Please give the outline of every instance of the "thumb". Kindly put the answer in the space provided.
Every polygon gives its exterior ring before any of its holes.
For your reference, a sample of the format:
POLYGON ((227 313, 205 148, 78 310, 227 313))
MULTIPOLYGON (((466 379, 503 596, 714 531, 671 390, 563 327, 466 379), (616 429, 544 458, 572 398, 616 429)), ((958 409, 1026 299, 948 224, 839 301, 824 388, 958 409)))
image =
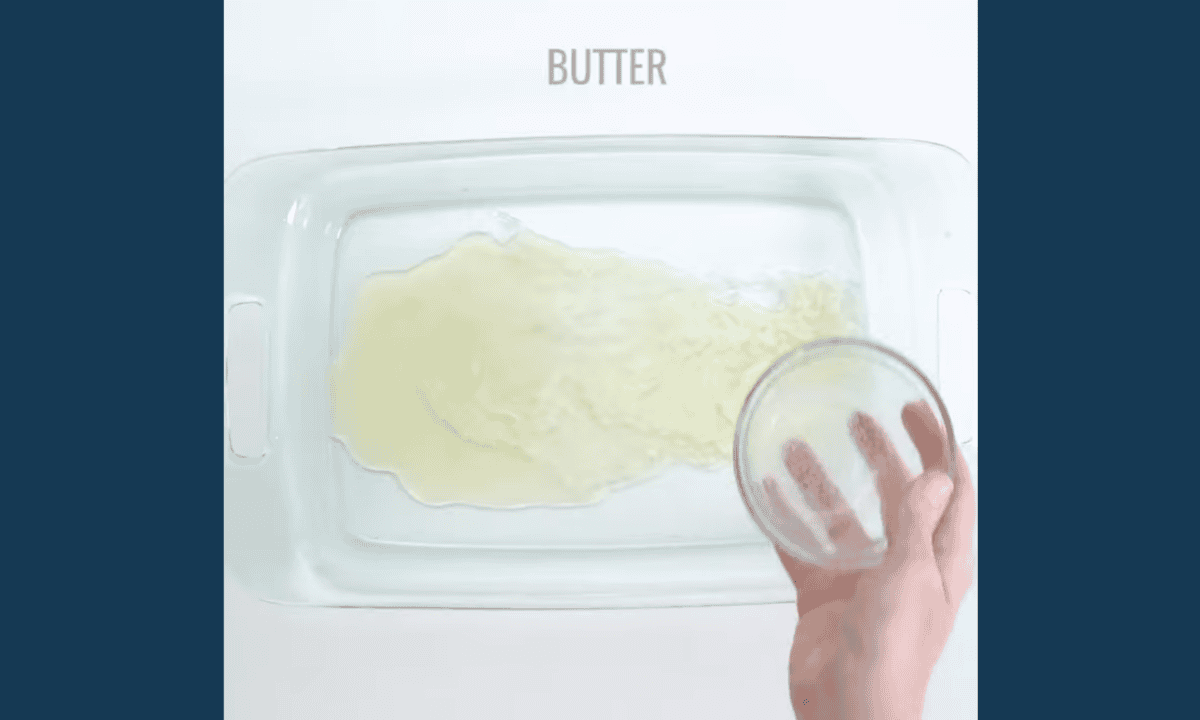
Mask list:
POLYGON ((930 471, 920 475, 909 484, 901 502, 896 536, 897 546, 896 551, 898 556, 910 560, 933 559, 932 536, 949 502, 953 485, 947 474, 941 471, 930 471))

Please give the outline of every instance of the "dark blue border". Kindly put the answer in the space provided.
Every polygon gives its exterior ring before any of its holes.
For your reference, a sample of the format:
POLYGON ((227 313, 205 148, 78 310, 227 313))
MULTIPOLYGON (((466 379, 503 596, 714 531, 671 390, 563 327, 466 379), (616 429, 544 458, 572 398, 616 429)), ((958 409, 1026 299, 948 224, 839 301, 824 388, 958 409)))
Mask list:
POLYGON ((218 2, 183 6, 73 4, 6 8, 8 193, 4 271, 11 408, 5 482, 6 584, 9 632, 6 706, 13 717, 220 717, 222 713, 222 494, 220 461, 213 449, 222 408, 219 374, 222 244, 222 7, 218 2))
POLYGON ((1195 320, 1176 314, 1193 306, 1179 289, 1192 286, 1195 264, 1195 153, 1194 76, 1188 21, 1151 5, 979 3, 980 166, 980 399, 981 455, 980 717, 1168 717, 1194 714, 1194 701, 1176 708, 1171 697, 1188 688, 1182 672, 1191 666, 1194 599, 1191 589, 1188 527, 1195 527, 1195 469, 1190 459, 1195 422, 1182 415, 1195 402, 1183 392, 1196 370, 1175 338, 1195 320))

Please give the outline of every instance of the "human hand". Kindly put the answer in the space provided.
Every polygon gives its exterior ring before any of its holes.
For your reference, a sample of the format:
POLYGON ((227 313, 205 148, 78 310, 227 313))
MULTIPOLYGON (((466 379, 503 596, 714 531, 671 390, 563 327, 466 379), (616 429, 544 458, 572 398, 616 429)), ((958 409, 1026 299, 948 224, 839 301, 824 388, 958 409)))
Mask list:
MULTIPOLYGON (((975 523, 975 493, 963 454, 952 451, 937 417, 926 402, 907 404, 901 418, 920 455, 924 471, 916 476, 907 468, 877 420, 860 412, 851 419, 851 435, 876 475, 888 547, 881 565, 867 570, 845 571, 818 567, 777 551, 797 590, 798 623, 790 660, 789 683, 794 710, 798 719, 877 720, 919 720, 931 671, 945 646, 962 599, 973 579, 972 531, 975 523), (954 484, 948 474, 950 456, 955 458, 954 484)), ((808 502, 821 517, 841 555, 859 552, 872 542, 806 443, 791 441, 784 450, 785 465, 808 502)), ((786 517, 788 513, 773 477, 763 481, 769 507, 786 517)), ((807 532, 801 523, 796 532, 807 532)))

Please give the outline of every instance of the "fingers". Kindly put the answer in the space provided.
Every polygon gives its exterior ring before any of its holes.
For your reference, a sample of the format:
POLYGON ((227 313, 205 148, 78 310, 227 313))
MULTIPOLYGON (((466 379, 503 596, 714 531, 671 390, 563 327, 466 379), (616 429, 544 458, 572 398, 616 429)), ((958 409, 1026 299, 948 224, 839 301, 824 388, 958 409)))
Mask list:
POLYGON ((925 401, 907 404, 902 412, 902 420, 920 455, 926 471, 947 472, 952 455, 954 460, 954 489, 951 493, 947 508, 934 532, 933 549, 945 584, 956 608, 972 582, 974 557, 971 545, 975 518, 975 493, 969 469, 962 453, 950 448, 945 432, 931 406, 925 401))
POLYGON ((860 552, 873 544, 851 507, 834 483, 830 481, 809 445, 795 439, 784 447, 784 464, 796 481, 808 505, 817 512, 839 554, 860 552))
POLYGON ((955 610, 973 581, 974 564, 974 554, 972 546, 972 535, 976 520, 976 494, 968 465, 962 452, 955 452, 955 487, 951 494, 946 511, 934 532, 933 547, 938 564, 955 610))
POLYGON ((913 477, 884 430, 875 418, 865 413, 857 412, 852 415, 850 422, 850 430, 855 441, 867 462, 877 473, 901 477, 908 482, 913 477))
POLYGON ((894 544, 893 532, 897 525, 899 509, 905 489, 912 478, 911 474, 882 427, 874 418, 865 413, 857 412, 852 416, 849 424, 851 435, 867 463, 876 472, 876 481, 880 498, 884 529, 890 544, 894 544))
MULTIPOLYGON (((849 600, 853 595, 860 573, 847 573, 825 568, 798 560, 776 546, 776 551, 785 570, 796 587, 798 612, 802 616, 809 611, 832 600, 849 600)), ((800 543, 815 547, 821 545, 808 527, 793 513, 780 493, 778 482, 771 476, 763 481, 763 490, 760 496, 765 495, 766 507, 780 521, 788 522, 789 533, 800 543)))
POLYGON ((765 505, 774 525, 794 540, 798 544, 813 547, 822 545, 804 521, 794 512, 782 495, 778 482, 772 477, 766 477, 763 482, 763 491, 766 497, 765 505))
POLYGON ((948 473, 949 467, 946 438, 944 430, 930 405, 926 401, 922 401, 906 404, 901 413, 902 422, 919 453, 924 470, 948 473))
POLYGON ((933 544, 933 535, 947 508, 954 485, 947 474, 939 471, 921 473, 907 488, 899 509, 895 546, 889 546, 889 558, 900 563, 918 563, 936 560, 933 544))
MULTIPOLYGON (((860 572, 848 573, 822 567, 798 560, 777 547, 776 551, 785 570, 797 588, 797 608, 801 616, 813 609, 833 600, 848 600, 853 596, 860 572)), ((772 477, 766 477, 763 482, 761 492, 752 484, 748 485, 772 515, 772 521, 778 527, 787 528, 787 534, 795 539, 799 544, 817 548, 821 543, 813 534, 810 528, 795 514, 782 494, 778 481, 772 477)))

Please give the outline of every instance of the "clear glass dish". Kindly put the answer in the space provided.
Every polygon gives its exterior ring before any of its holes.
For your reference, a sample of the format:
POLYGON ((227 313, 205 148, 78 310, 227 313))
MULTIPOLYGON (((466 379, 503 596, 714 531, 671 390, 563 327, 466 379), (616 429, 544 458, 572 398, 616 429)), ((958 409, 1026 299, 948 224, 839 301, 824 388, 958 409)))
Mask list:
MULTIPOLYGON (((830 338, 811 342, 778 359, 752 389, 739 417, 734 446, 734 466, 744 502, 763 532, 782 550, 804 562, 838 570, 862 569, 879 565, 887 549, 877 474, 853 439, 852 421, 856 413, 864 413, 881 426, 911 476, 922 471, 919 452, 900 421, 907 404, 926 402, 941 422, 952 450, 956 447, 953 425, 941 397, 926 375, 896 351, 860 338, 830 338), (803 442, 804 451, 790 450, 801 465, 789 468, 789 447, 803 442)), ((954 462, 949 462, 952 482, 954 462)))
POLYGON ((225 562, 239 582, 262 599, 286 603, 358 606, 517 607, 630 607, 785 602, 795 594, 772 549, 741 501, 732 463, 718 468, 675 467, 645 482, 621 489, 594 506, 495 510, 461 505, 427 506, 408 496, 392 476, 362 469, 332 437, 328 377, 358 284, 373 273, 404 270, 445 251, 463 236, 481 231, 503 239, 523 227, 573 247, 614 249, 634 257, 660 260, 703 280, 749 282, 782 271, 829 277, 856 289, 865 332, 927 368, 936 368, 939 356, 938 293, 947 288, 975 290, 976 257, 974 180, 969 164, 947 147, 912 141, 769 137, 641 136, 466 141, 317 151, 262 158, 239 168, 225 181, 225 295, 227 370, 255 339, 263 362, 259 401, 243 408, 227 384, 224 440, 225 562), (251 333, 228 330, 232 309, 249 305, 261 309, 261 328, 251 333), (245 450, 232 442, 242 421, 265 429, 261 447, 245 450))

